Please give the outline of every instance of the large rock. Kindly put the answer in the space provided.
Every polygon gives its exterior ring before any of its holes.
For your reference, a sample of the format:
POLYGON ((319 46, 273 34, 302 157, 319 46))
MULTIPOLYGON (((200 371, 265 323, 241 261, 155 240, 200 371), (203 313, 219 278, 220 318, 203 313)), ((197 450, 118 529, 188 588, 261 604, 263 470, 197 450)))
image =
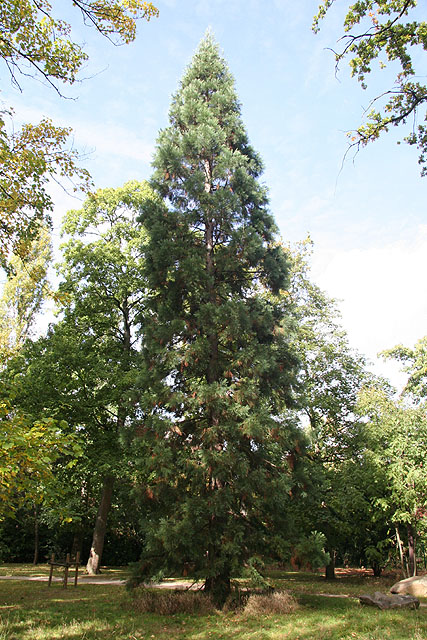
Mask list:
POLYGON ((376 607, 382 610, 401 608, 408 608, 417 609, 420 604, 417 598, 411 595, 388 595, 380 592, 376 592, 372 595, 362 595, 358 598, 362 604, 376 607))
POLYGON ((417 576, 405 579, 400 581, 393 585, 390 590, 392 594, 409 594, 418 597, 427 597, 427 575, 423 576, 417 576))

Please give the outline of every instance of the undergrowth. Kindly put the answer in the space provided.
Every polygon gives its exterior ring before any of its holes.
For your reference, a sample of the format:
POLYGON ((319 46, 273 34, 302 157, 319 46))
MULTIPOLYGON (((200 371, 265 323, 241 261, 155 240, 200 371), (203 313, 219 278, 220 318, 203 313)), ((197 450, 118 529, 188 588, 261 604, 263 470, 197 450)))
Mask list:
POLYGON ((278 591, 267 594, 254 594, 250 595, 243 610, 244 614, 249 616, 256 615, 285 615, 296 611, 298 607, 298 602, 292 595, 284 591, 278 591))
POLYGON ((133 595, 132 600, 132 608, 140 613, 154 613, 167 616, 178 614, 190 614, 207 615, 215 612, 215 607, 210 597, 204 593, 191 591, 179 590, 150 590, 142 588, 137 590, 133 595))

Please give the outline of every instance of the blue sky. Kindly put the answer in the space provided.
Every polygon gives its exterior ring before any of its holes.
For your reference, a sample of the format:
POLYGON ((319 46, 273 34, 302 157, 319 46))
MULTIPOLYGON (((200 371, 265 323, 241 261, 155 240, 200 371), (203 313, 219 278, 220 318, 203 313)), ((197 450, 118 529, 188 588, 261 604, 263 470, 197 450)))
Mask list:
MULTIPOLYGON (((347 145, 345 131, 357 127, 371 98, 390 86, 390 72, 372 74, 367 91, 363 91, 344 65, 336 78, 332 53, 326 48, 336 46, 345 3, 338 3, 316 36, 310 30, 318 0, 157 0, 160 18, 139 24, 137 41, 130 46, 114 47, 80 24, 78 13, 62 0, 53 3, 57 11, 72 19, 75 39, 85 43, 90 59, 82 75, 86 80, 62 90, 70 99, 63 100, 39 82, 22 79, 22 94, 11 86, 5 66, 1 70, 2 101, 16 109, 16 120, 35 121, 46 114, 56 123, 74 127, 74 145, 86 154, 85 164, 92 173, 97 187, 116 187, 131 179, 150 178, 150 161, 159 129, 166 126, 169 103, 184 71, 207 28, 211 28, 235 78, 243 117, 252 145, 260 152, 266 167, 263 179, 270 191, 272 211, 285 241, 296 242, 310 234, 314 242, 313 279, 331 295, 340 299, 344 325, 352 345, 374 361, 377 352, 400 342, 410 345, 425 334, 427 316, 426 273, 427 253, 427 218, 425 212, 427 178, 420 178, 416 150, 396 141, 404 135, 397 130, 342 164, 347 145)), ((80 204, 55 188, 55 240, 58 244, 59 221, 67 208, 77 208, 80 204)), ((377 364, 378 369, 397 382, 396 368, 377 364)))

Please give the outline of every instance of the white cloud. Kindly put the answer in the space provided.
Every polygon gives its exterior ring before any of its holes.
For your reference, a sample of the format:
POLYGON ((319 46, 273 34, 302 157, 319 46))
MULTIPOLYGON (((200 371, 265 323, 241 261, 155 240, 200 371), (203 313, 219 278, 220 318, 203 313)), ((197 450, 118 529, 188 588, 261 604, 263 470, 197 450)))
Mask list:
MULTIPOLYGON (((140 135, 135 132, 134 122, 127 127, 112 121, 89 120, 86 116, 84 120, 63 117, 53 112, 52 119, 55 125, 71 127, 75 142, 75 146, 79 148, 83 147, 88 152, 95 151, 97 155, 104 154, 108 156, 117 156, 150 164, 154 146, 153 140, 140 135)), ((20 104, 14 119, 17 125, 23 122, 39 122, 45 115, 45 110, 20 104)), ((139 126, 142 131, 145 123, 141 122, 139 126)), ((150 131, 150 137, 154 134, 150 131)))
POLYGON ((132 129, 109 123, 91 123, 89 124, 81 124, 75 125, 75 137, 77 146, 84 145, 89 148, 94 148, 97 154, 105 154, 111 156, 118 156, 146 163, 150 163, 154 148, 153 144, 136 135, 132 129))
POLYGON ((394 384, 400 385, 403 379, 397 376, 397 367, 377 362, 376 354, 380 351, 400 343, 410 346, 427 333, 427 281, 424 276, 427 270, 427 225, 421 225, 412 242, 398 241, 377 248, 355 249, 348 251, 338 251, 315 254, 313 262, 313 276, 316 282, 333 297, 341 300, 340 306, 344 327, 348 333, 351 344, 375 362, 376 369, 391 378, 394 384))

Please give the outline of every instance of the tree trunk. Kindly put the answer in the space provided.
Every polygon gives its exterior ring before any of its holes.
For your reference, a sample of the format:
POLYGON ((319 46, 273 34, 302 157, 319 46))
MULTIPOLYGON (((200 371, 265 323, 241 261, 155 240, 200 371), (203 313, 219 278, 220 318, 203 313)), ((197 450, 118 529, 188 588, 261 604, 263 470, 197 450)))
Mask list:
POLYGON ((113 490, 114 480, 113 476, 109 475, 104 480, 100 504, 93 533, 93 539, 91 547, 90 554, 86 567, 87 572, 91 575, 100 573, 100 567, 104 543, 106 529, 107 519, 111 504, 113 490))
POLYGON ((83 539, 83 529, 81 525, 79 525, 79 527, 74 533, 72 547, 71 551, 71 555, 74 559, 76 557, 77 553, 79 553, 81 558, 82 553, 83 539))
POLYGON ((398 544, 399 555, 401 564, 402 571, 404 578, 405 578, 409 577, 407 569, 405 565, 404 557, 403 548, 399 532, 397 525, 395 528, 397 544, 398 544))
POLYGON ((207 578, 205 582, 204 591, 211 596, 214 603, 219 609, 222 609, 231 591, 231 583, 229 575, 222 574, 209 578, 207 578))
POLYGON ((37 565, 39 558, 39 527, 38 508, 36 504, 34 504, 34 548, 33 565, 37 565))
POLYGON ((335 566, 336 554, 335 550, 330 549, 329 551, 330 557, 330 561, 328 565, 326 566, 325 571, 325 576, 326 580, 333 580, 336 578, 335 573, 335 566))
POLYGON ((408 569, 409 577, 418 575, 417 574, 416 546, 416 540, 412 524, 407 524, 408 546, 408 569))

